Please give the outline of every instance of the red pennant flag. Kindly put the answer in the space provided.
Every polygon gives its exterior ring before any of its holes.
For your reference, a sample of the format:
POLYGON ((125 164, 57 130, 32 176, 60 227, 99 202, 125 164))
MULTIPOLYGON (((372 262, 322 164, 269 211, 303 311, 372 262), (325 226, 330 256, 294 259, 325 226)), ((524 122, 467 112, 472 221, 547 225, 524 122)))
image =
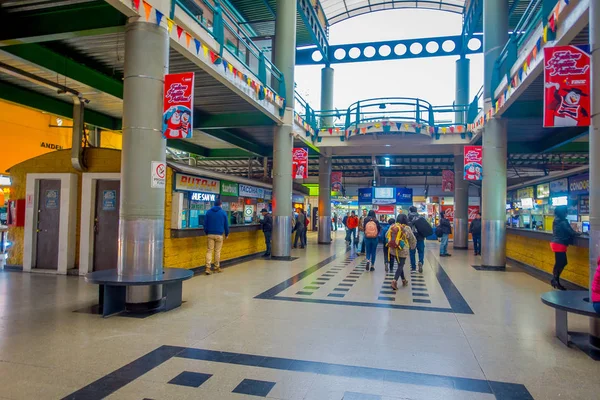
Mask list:
POLYGON ((179 26, 177 26, 177 33, 178 39, 180 39, 183 32, 183 28, 179 26))
POLYGON ((453 126, 451 126, 449 127, 450 133, 454 133, 455 129, 455 127, 453 126))
POLYGON ((330 135, 332 135, 333 131, 332 127, 331 129, 330 127, 329 130, 328 129, 330 135))
POLYGON ((143 3, 145 11, 145 15, 146 21, 148 21, 150 17, 150 14, 152 9, 152 5, 151 5, 145 1, 143 1, 143 3))
POLYGON ((132 0, 133 6, 136 11, 139 10, 140 0, 132 0))

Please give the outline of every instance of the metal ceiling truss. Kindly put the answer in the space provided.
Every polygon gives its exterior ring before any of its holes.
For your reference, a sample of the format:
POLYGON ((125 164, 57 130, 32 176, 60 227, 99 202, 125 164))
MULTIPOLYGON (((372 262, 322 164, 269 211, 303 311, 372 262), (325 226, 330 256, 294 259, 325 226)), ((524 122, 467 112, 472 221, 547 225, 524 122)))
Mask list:
POLYGON ((483 52, 483 35, 473 34, 471 39, 475 39, 472 45, 463 45, 463 36, 448 36, 428 38, 419 38, 387 41, 348 44, 336 45, 330 45, 327 58, 322 58, 319 50, 313 47, 296 50, 296 65, 312 65, 325 64, 350 63, 372 61, 382 61, 402 59, 427 58, 432 57, 477 54, 483 52))

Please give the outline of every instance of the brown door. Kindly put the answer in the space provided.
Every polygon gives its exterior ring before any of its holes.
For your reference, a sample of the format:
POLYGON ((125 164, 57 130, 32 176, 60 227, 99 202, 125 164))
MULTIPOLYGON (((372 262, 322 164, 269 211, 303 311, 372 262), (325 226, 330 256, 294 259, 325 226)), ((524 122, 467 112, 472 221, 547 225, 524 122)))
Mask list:
POLYGON ((35 268, 57 270, 58 266, 59 232, 60 210, 60 190, 61 184, 60 180, 39 180, 39 193, 37 227, 36 250, 36 264, 35 268))
POLYGON ((117 268, 118 246, 119 207, 120 197, 120 182, 113 180, 98 180, 96 187, 95 218, 94 221, 94 251, 93 270, 96 271, 117 268))

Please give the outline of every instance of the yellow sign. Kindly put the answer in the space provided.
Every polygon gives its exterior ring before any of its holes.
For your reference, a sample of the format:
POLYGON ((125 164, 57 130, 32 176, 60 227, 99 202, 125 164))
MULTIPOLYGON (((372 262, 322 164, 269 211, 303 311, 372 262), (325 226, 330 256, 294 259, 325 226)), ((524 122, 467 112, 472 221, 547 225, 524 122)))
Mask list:
POLYGON ((220 194, 220 181, 189 175, 176 173, 176 183, 175 190, 191 191, 198 192, 211 193, 220 194))

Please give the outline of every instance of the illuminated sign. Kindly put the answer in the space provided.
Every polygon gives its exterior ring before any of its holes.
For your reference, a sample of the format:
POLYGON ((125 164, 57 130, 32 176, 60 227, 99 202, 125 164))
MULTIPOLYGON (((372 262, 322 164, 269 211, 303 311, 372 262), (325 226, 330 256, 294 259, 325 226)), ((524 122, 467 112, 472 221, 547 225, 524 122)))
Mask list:
POLYGON ((537 198, 539 199, 548 198, 550 195, 550 184, 548 183, 544 184, 537 185, 537 198))
POLYGON ((561 196, 559 197, 555 197, 551 199, 552 203, 552 206, 566 206, 568 203, 568 197, 566 196, 561 196))
POLYGON ((533 207, 533 199, 531 198, 525 198, 521 199, 521 205, 523 209, 532 209, 533 207))
POLYGON ((395 197, 394 188, 378 187, 377 186, 374 190, 375 198, 378 199, 395 199, 395 197))
POLYGON ((177 174, 176 179, 175 190, 192 191, 198 191, 207 193, 211 193, 220 194, 220 182, 217 180, 208 179, 189 175, 181 174, 177 174))
POLYGON ((215 202, 217 198, 217 195, 212 193, 208 193, 194 192, 195 193, 191 193, 191 195, 190 200, 194 201, 215 202))

